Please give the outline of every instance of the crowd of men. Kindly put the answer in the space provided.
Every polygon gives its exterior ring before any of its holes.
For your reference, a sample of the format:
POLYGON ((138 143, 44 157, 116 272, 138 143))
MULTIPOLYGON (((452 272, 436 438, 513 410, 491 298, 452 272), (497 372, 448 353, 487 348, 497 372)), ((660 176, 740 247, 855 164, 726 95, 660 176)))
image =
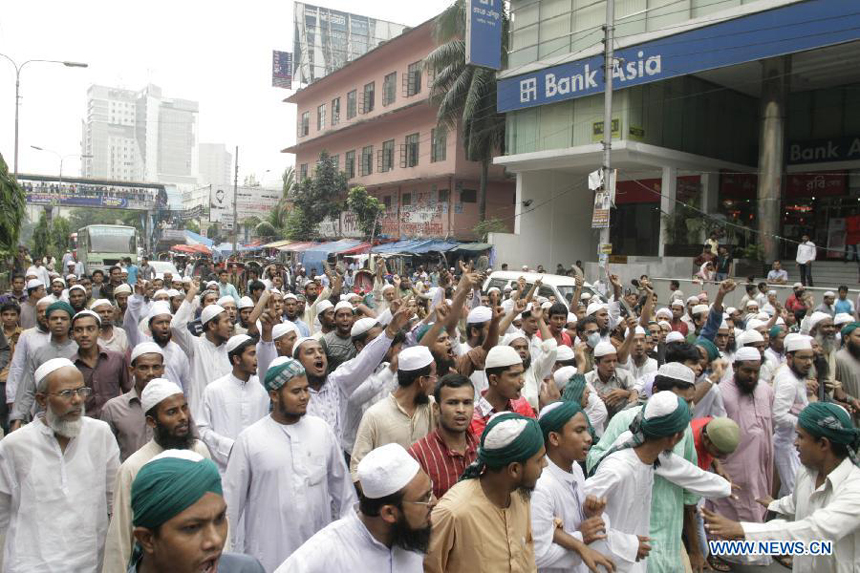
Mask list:
POLYGON ((832 555, 794 555, 794 571, 856 571, 860 566, 860 429, 860 322, 845 288, 816 306, 801 284, 784 304, 766 286, 752 284, 738 308, 724 304, 737 283, 724 279, 712 301, 705 291, 685 297, 676 284, 662 297, 644 275, 627 294, 616 275, 606 275, 604 294, 587 286, 579 264, 571 300, 538 297, 541 281, 518 280, 485 290, 486 275, 466 265, 400 277, 375 260, 373 290, 357 293, 347 280, 353 271, 329 268, 319 277, 294 267, 288 280, 277 269, 236 288, 225 269, 211 281, 153 273, 144 258, 139 265, 117 266, 85 276, 51 274, 39 263, 12 279, 12 289, 0 299, 0 362, 6 398, 0 454, 0 531, 5 532, 4 571, 321 573, 345 571, 435 572, 685 571, 771 563, 768 555, 710 555, 708 539, 832 541, 832 555))

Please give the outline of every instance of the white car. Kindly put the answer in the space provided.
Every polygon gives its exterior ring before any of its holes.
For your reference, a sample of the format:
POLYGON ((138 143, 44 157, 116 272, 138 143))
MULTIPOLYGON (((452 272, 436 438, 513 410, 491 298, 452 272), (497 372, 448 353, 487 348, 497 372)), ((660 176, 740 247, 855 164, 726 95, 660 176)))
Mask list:
POLYGON ((169 261, 162 261, 150 260, 148 265, 152 266, 156 274, 162 275, 166 273, 171 273, 174 278, 181 277, 181 275, 173 263, 169 261))
MULTIPOLYGON (((486 279, 482 289, 485 294, 490 287, 496 287, 503 291, 506 286, 515 284, 519 277, 523 277, 527 281, 525 290, 527 294, 538 278, 542 278, 542 283, 535 295, 548 298, 553 295, 557 301, 564 301, 569 305, 576 289, 575 277, 550 274, 544 274, 529 272, 505 271, 495 271, 486 279)), ((594 291, 588 282, 583 285, 582 294, 594 295, 594 291)))

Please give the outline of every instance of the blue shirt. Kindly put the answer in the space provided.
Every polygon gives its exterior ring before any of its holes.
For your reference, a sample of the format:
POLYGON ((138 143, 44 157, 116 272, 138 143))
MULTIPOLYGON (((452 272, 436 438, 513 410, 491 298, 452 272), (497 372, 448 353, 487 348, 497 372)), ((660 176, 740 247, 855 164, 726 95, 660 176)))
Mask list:
POLYGON ((854 307, 852 301, 849 299, 842 300, 837 298, 835 302, 835 313, 847 313, 853 315, 854 313, 854 307))
POLYGON ((128 284, 133 285, 137 284, 137 279, 138 269, 137 265, 132 264, 125 269, 128 271, 128 284))

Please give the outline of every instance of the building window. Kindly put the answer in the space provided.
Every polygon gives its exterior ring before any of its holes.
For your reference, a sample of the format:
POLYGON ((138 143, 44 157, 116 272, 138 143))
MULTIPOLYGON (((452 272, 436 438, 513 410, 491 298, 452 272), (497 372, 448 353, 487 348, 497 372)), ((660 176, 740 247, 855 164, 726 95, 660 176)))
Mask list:
POLYGON ((393 72, 385 76, 383 86, 382 105, 386 106, 394 102, 396 98, 396 81, 397 73, 393 72))
POLYGON ((373 145, 362 148, 361 162, 361 166, 360 175, 365 176, 372 174, 373 170, 373 145))
POLYGON ((443 204, 447 204, 449 201, 449 190, 447 189, 442 189, 438 191, 438 203, 443 204))
POLYGON ((346 152, 345 157, 345 172, 347 179, 351 179, 355 177, 355 150, 351 150, 346 152))
POLYGON ((331 112, 332 110, 331 119, 331 126, 335 126, 339 123, 340 115, 340 99, 339 97, 332 100, 331 105, 331 112))
POLYGON ((379 169, 382 172, 387 172, 393 169, 394 161, 394 154, 395 140, 391 140, 383 141, 381 153, 381 159, 379 169))
POLYGON ((476 190, 470 189, 462 189, 460 193, 460 198, 462 203, 477 203, 477 194, 476 190))
POLYGON ((326 112, 326 104, 321 104, 323 105, 318 106, 317 113, 317 131, 319 132, 325 130, 326 112))
POLYGON ((403 193, 401 197, 401 204, 404 206, 411 206, 411 193, 403 193))
POLYGON ((405 143, 401 148, 401 167, 413 167, 419 164, 419 133, 415 133, 405 137, 405 143))
POLYGON ((302 113, 301 119, 299 136, 302 137, 309 135, 309 112, 306 111, 302 113))
POLYGON ((308 164, 301 164, 300 167, 300 175, 299 182, 303 181, 308 178, 308 164))
POLYGON ((357 114, 357 93, 355 89, 347 93, 347 120, 354 118, 357 114))
POLYGON ((392 197, 390 195, 383 197, 383 204, 386 210, 390 209, 392 205, 392 197))
POLYGON ((365 114, 370 112, 374 110, 375 90, 375 82, 370 82, 364 86, 362 108, 362 113, 365 114))
POLYGON ((438 127, 431 129, 431 162, 446 161, 446 152, 447 140, 445 127, 438 127))
POLYGON ((412 63, 408 66, 407 75, 407 79, 406 94, 408 98, 421 92, 422 63, 420 61, 412 63))

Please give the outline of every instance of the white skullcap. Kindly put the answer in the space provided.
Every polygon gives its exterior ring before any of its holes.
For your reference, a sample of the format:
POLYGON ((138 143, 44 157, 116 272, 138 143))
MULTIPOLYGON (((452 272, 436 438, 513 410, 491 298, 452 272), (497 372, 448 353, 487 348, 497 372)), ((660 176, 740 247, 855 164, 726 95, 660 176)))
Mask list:
POLYGON ((746 330, 754 330, 766 326, 767 323, 756 318, 754 318, 747 321, 746 326, 746 330))
POLYGON ((765 324, 770 321, 771 315, 765 312, 761 312, 756 315, 755 316, 756 319, 764 322, 765 324))
POLYGON ((513 332, 507 333, 502 339, 500 345, 508 346, 516 340, 522 338, 528 341, 526 334, 521 330, 518 329, 513 332))
POLYGON ((34 374, 35 381, 38 386, 41 381, 53 372, 65 367, 71 367, 77 369, 73 362, 66 358, 53 358, 45 362, 37 368, 34 374))
POLYGON ((720 325, 718 329, 719 330, 727 330, 730 328, 725 320, 723 320, 720 325))
POLYGON ((736 342, 739 347, 761 342, 765 342, 762 334, 755 330, 748 330, 744 332, 739 336, 736 336, 736 342))
POLYGON ((193 279, 190 277, 184 277, 181 281, 185 284, 189 284, 193 282, 193 279))
POLYGON ((357 465, 357 476, 360 483, 363 495, 371 499, 380 499, 391 495, 405 488, 421 470, 419 463, 400 445, 396 443, 390 443, 370 451, 357 465))
POLYGON ((273 341, 278 339, 287 334, 291 332, 296 332, 298 336, 298 329, 296 325, 292 322, 288 322, 276 324, 272 330, 272 337, 273 341))
POLYGON ((345 300, 349 301, 349 300, 357 298, 357 299, 361 299, 361 296, 356 293, 352 292, 350 292, 345 295, 345 300))
POLYGON ((42 305, 49 305, 57 301, 58 299, 52 295, 48 295, 38 300, 40 301, 36 303, 37 308, 42 305))
MULTIPOLYGON (((296 295, 292 293, 285 293, 287 294, 283 294, 283 299, 286 300, 290 299, 295 300, 297 301, 298 299, 296 295)), ((271 292, 274 293, 276 292, 279 293, 281 292, 276 289, 272 289, 271 292)))
POLYGON ((761 362, 761 355, 759 351, 753 347, 746 346, 737 350, 734 356, 734 362, 743 361, 748 361, 761 362))
POLYGON ((511 292, 513 289, 511 285, 510 284, 506 284, 508 285, 505 285, 504 290, 506 292, 511 292))
POLYGON ((726 309, 726 313, 730 315, 734 314, 738 310, 734 307, 727 307, 726 309))
POLYGON ((183 394, 182 389, 175 383, 163 378, 155 378, 147 383, 140 397, 142 411, 146 413, 161 402, 166 399, 177 394, 183 394))
POLYGON ((543 310, 547 310, 552 307, 552 303, 548 301, 541 303, 541 309, 543 310))
POLYGON ((692 304, 697 305, 700 301, 699 297, 697 296, 691 296, 685 300, 687 304, 692 304))
POLYGON ((574 360, 575 356, 573 349, 569 346, 563 344, 557 347, 556 361, 563 361, 574 360))
POLYGON ((157 344, 153 342, 143 342, 136 345, 131 352, 130 361, 133 364, 138 357, 144 354, 158 354, 164 357, 164 353, 161 347, 157 344))
POLYGON ((527 271, 528 270, 528 266, 526 265, 524 265, 521 267, 523 271, 527 271))
POLYGON ((663 316, 670 319, 672 318, 672 313, 670 309, 666 308, 661 308, 655 313, 655 317, 658 318, 662 316, 663 316))
POLYGON ((247 308, 253 308, 255 305, 254 301, 248 296, 242 296, 237 306, 239 310, 247 308))
POLYGON ((591 299, 592 297, 593 296, 589 293, 583 293, 580 298, 581 301, 586 301, 591 299))
POLYGON ((566 325, 567 324, 572 323, 577 323, 578 319, 577 315, 571 312, 568 312, 566 325))
POLYGON ((226 343, 225 346, 226 351, 228 354, 237 348, 244 343, 253 339, 249 336, 245 334, 240 334, 232 336, 226 343))
POLYGON ((340 301, 334 306, 335 312, 336 313, 343 309, 346 309, 353 313, 354 309, 351 303, 346 301, 340 301))
POLYGON ((44 282, 38 279, 32 279, 28 281, 27 285, 27 289, 34 289, 43 286, 45 286, 44 282))
POLYGON ((179 290, 171 288, 172 289, 167 289, 168 297, 172 298, 176 296, 184 295, 184 293, 181 293, 179 290))
POLYGON ((696 314, 704 313, 708 313, 710 308, 706 305, 695 305, 692 309, 691 314, 695 315, 696 314))
MULTIPOLYGON (((274 295, 276 294, 282 296, 282 298, 285 298, 283 293, 282 292, 282 291, 275 287, 274 287, 269 290, 270 294, 274 295)), ((292 298, 297 300, 297 298, 291 293, 286 293, 291 295, 291 299, 292 298)))
POLYGON ((381 291, 384 292, 389 289, 392 290, 395 288, 393 284, 387 283, 382 287, 381 291))
POLYGON ((123 283, 115 288, 114 291, 114 295, 119 294, 130 294, 133 292, 132 291, 131 287, 127 284, 123 283))
POLYGON ((567 385, 571 377, 577 373, 576 367, 572 366, 565 366, 555 371, 553 378, 556 385, 559 391, 563 391, 567 385))
POLYGON ((499 368, 522 364, 522 360, 518 352, 508 345, 500 345, 492 348, 488 353, 485 362, 485 369, 499 368))
POLYGON ((589 304, 586 311, 586 316, 590 316, 605 308, 603 304, 595 302, 590 304, 589 304))
POLYGON ((377 318, 364 317, 354 322, 351 329, 350 334, 351 337, 356 337, 361 335, 367 332, 371 329, 377 324, 377 318))
POLYGON ((468 314, 466 324, 478 324, 490 321, 492 318, 492 311, 489 307, 483 306, 474 307, 468 314))
MULTIPOLYGON (((72 273, 65 276, 66 280, 78 279, 76 278, 78 277, 74 274, 72 273)), ((68 263, 70 264, 74 264, 73 260, 68 263)), ((826 292, 825 295, 826 297, 826 292)))
POLYGON ((674 299, 670 304, 671 307, 673 307, 677 306, 682 308, 684 307, 684 303, 679 299, 674 299))
POLYGON ((757 307, 759 306, 757 301, 753 300, 748 300, 745 306, 748 308, 751 306, 755 306, 757 307))
POLYGON ((684 294, 681 290, 677 290, 672 293, 672 296, 674 299, 683 300, 684 294))
POLYGON ((201 313, 201 324, 204 325, 217 316, 226 311, 223 307, 217 304, 212 304, 203 309, 201 313))
POLYGON ((671 324, 668 322, 664 320, 658 321, 658 326, 662 329, 663 327, 667 328, 671 330, 671 324))
POLYGON ((617 354, 617 350, 613 344, 605 341, 602 341, 594 348, 593 355, 596 359, 611 354, 617 354))
POLYGON ((147 323, 155 317, 161 315, 166 314, 172 316, 171 308, 169 303, 165 301, 158 301, 153 303, 147 316, 147 323))
POLYGON ((660 367, 657 372, 657 375, 664 376, 669 378, 687 383, 691 385, 695 384, 695 373, 692 369, 681 363, 677 362, 669 362, 660 367))
POLYGON ((816 328, 817 324, 824 320, 833 318, 829 314, 824 312, 817 311, 813 312, 809 319, 809 329, 816 328))
POLYGON ((93 302, 90 306, 90 309, 96 310, 95 309, 102 306, 106 306, 113 307, 113 305, 109 300, 105 299, 101 298, 103 299, 98 299, 93 302))
POLYGON ((317 311, 317 315, 319 315, 334 307, 334 304, 330 300, 326 299, 316 305, 317 311))
POLYGON ((678 395, 671 391, 661 391, 653 394, 651 398, 647 401, 644 411, 644 418, 649 419, 666 416, 675 411, 679 406, 678 395))
POLYGON ((854 318, 850 314, 846 313, 837 313, 834 318, 834 325, 838 326, 853 322, 854 322, 854 318))
POLYGON ((401 351, 398 356, 398 371, 414 371, 419 370, 428 366, 433 362, 433 357, 428 347, 424 346, 412 346, 401 351))
POLYGON ((785 341, 785 350, 787 353, 805 350, 812 350, 812 344, 811 346, 812 337, 806 336, 807 335, 796 334, 795 336, 787 335, 785 341))
POLYGON ((799 288, 803 288, 803 284, 801 282, 797 282, 793 284, 793 288, 795 289, 799 288))
MULTIPOLYGON (((528 424, 527 419, 518 418, 510 418, 495 425, 485 434, 483 442, 483 447, 488 450, 495 450, 504 448, 511 444, 524 430, 528 424)), ((499 415, 507 415, 506 411, 492 415, 490 420, 499 415)))
POLYGON ((640 325, 637 325, 634 330, 634 335, 641 335, 645 336, 649 333, 640 325))
POLYGON ((85 287, 79 284, 77 284, 70 287, 69 292, 70 293, 75 290, 80 290, 86 293, 86 291, 85 287))
POLYGON ((685 342, 686 339, 682 333, 677 331, 673 331, 668 333, 666 337, 666 343, 685 342))
POLYGON ((775 296, 777 295, 777 292, 774 290, 772 289, 767 291, 767 295, 770 296, 772 295, 775 296))
POLYGON ((309 341, 318 342, 316 338, 310 337, 298 337, 294 343, 292 353, 294 358, 297 358, 299 352, 300 346, 304 343, 309 341))
POLYGON ((98 325, 101 326, 101 318, 96 312, 87 309, 77 312, 72 318, 73 323, 77 318, 85 316, 90 316, 96 319, 98 325))
POLYGON ((216 304, 219 306, 222 306, 231 304, 235 306, 236 305, 235 300, 233 297, 228 295, 228 296, 221 297, 221 298, 217 300, 216 304))
POLYGON ((495 292, 494 291, 501 294, 501 292, 499 288, 497 287, 490 287, 487 292, 488 296, 491 292, 495 292))
POLYGON ((56 282, 58 282, 64 285, 66 284, 64 279, 58 276, 55 276, 51 281, 52 284, 56 282))
POLYGON ((168 298, 170 298, 169 292, 165 289, 158 289, 158 290, 154 292, 152 298, 156 300, 156 297, 164 296, 168 298))
POLYGON ((826 291, 823 295, 823 297, 834 297, 836 296, 834 292, 832 291, 826 291))
POLYGON ((215 287, 219 286, 218 285, 217 281, 211 280, 213 281, 210 281, 206 282, 206 288, 215 287))

